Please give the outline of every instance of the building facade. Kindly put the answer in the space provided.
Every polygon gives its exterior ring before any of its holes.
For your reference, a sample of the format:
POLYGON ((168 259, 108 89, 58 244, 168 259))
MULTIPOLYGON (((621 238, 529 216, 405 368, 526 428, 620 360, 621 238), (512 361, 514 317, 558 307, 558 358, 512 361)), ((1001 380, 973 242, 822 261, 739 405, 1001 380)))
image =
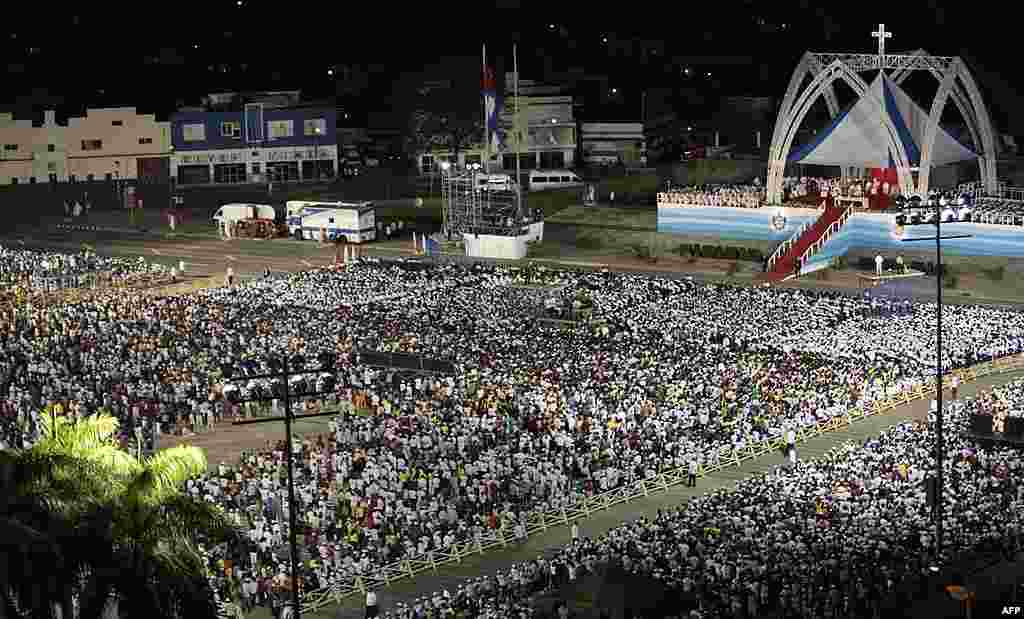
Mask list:
POLYGON ((170 123, 157 121, 153 115, 139 114, 135 108, 88 109, 85 116, 69 118, 66 126, 57 123, 54 111, 46 111, 41 125, 35 125, 29 120, 16 119, 10 114, 0 114, 0 184, 130 179, 166 179, 169 173, 168 158, 170 147, 170 123))
POLYGON ((640 122, 585 122, 580 124, 580 148, 584 163, 588 165, 616 165, 637 166, 646 165, 646 141, 644 135, 644 124, 640 122))
POLYGON ((512 87, 515 77, 513 72, 506 76, 504 101, 498 114, 499 140, 498 145, 472 144, 457 153, 438 149, 418 154, 416 163, 422 174, 434 171, 440 163, 446 162, 461 167, 474 163, 483 163, 490 156, 490 170, 514 171, 516 166, 516 153, 520 155, 521 170, 570 168, 575 165, 576 139, 577 128, 573 112, 573 97, 565 92, 565 87, 523 80, 519 84, 519 116, 515 114, 515 99, 512 87))
POLYGON ((573 109, 573 97, 561 86, 544 84, 530 80, 519 80, 518 100, 519 118, 515 113, 516 105, 514 87, 516 76, 512 72, 505 74, 506 94, 498 121, 504 132, 499 147, 501 165, 504 170, 515 170, 516 152, 520 155, 520 169, 561 169, 574 167, 577 144, 577 130, 573 109))
POLYGON ((284 108, 268 107, 261 103, 250 103, 235 111, 186 111, 175 114, 171 120, 172 155, 170 159, 171 175, 180 184, 230 184, 275 181, 307 181, 335 177, 338 158, 336 112, 327 108, 284 108))

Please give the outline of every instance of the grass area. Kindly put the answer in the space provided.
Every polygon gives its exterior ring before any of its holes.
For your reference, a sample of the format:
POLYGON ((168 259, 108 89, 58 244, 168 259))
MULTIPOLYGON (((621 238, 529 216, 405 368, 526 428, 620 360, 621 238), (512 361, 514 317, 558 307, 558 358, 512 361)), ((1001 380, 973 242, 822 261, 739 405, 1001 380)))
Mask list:
POLYGON ((587 207, 577 204, 567 207, 548 219, 551 223, 581 224, 603 226, 623 226, 656 229, 657 225, 657 209, 598 207, 587 207))
POLYGON ((606 195, 613 191, 617 194, 648 193, 656 193, 660 184, 659 176, 652 174, 645 174, 643 175, 631 175, 607 178, 603 179, 599 182, 598 189, 599 195, 606 195))

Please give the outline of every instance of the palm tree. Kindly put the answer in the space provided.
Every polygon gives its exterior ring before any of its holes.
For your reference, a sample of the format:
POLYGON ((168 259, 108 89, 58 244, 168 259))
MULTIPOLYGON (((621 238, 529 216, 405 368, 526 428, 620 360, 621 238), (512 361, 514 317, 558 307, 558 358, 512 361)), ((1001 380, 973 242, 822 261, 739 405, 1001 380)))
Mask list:
POLYGON ((199 448, 181 445, 145 459, 134 458, 114 444, 118 421, 105 412, 75 421, 60 417, 41 417, 40 440, 28 450, 0 452, 0 546, 11 560, 0 564, 0 612, 28 611, 31 617, 53 617, 55 599, 63 617, 74 617, 72 599, 79 601, 79 619, 99 619, 114 612, 128 616, 173 617, 215 617, 216 609, 199 542, 214 544, 241 539, 220 508, 180 492, 185 481, 206 471, 206 457, 199 448))

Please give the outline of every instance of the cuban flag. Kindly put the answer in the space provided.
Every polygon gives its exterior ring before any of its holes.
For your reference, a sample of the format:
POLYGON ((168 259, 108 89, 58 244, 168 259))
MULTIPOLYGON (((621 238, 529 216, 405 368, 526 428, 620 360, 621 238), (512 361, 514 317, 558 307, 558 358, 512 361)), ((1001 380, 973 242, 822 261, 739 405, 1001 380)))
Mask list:
POLYGON ((496 82, 493 68, 488 67, 485 60, 483 65, 482 82, 481 89, 484 102, 484 107, 485 123, 488 141, 493 144, 497 142, 497 138, 495 134, 498 128, 497 117, 498 102, 496 92, 496 82))

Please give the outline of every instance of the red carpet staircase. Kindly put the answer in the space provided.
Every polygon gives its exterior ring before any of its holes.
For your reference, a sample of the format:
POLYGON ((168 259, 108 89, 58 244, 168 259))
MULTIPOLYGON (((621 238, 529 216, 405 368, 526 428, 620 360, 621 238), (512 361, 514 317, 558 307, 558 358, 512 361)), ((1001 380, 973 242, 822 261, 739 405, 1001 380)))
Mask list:
POLYGON ((794 275, 803 258, 810 258, 845 224, 852 212, 851 208, 841 208, 827 205, 822 215, 812 225, 805 224, 789 239, 782 244, 769 259, 768 268, 762 279, 774 283, 782 281, 794 275))

